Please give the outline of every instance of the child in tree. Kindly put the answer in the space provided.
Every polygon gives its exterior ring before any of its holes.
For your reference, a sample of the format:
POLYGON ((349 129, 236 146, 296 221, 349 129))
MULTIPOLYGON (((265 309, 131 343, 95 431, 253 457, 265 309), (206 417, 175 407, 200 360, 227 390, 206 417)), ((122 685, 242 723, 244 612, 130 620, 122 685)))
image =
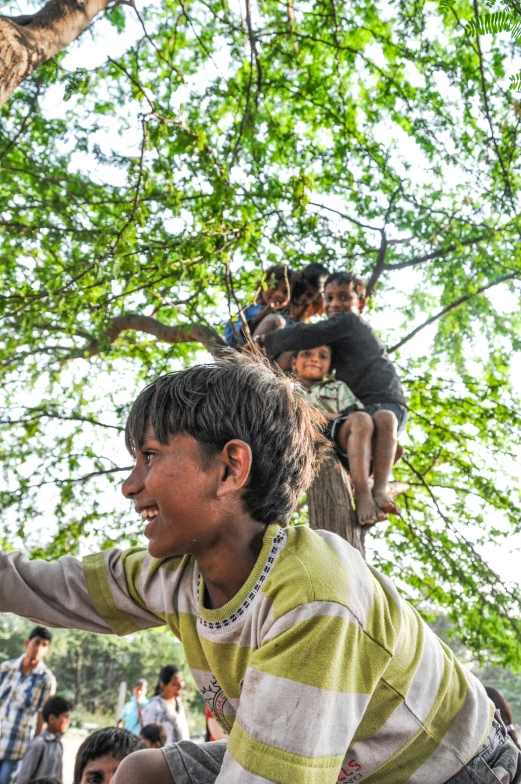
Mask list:
POLYGON ((328 270, 321 264, 315 262, 308 265, 301 271, 294 273, 294 280, 292 285, 291 298, 288 308, 288 312, 294 322, 308 323, 313 316, 322 315, 324 311, 324 286, 329 274, 328 270))
MULTIPOLYGON (((97 632, 124 634, 166 624, 184 645, 187 662, 200 692, 213 715, 229 734, 229 740, 203 744, 186 741, 160 749, 140 750, 122 761, 111 784, 270 784, 330 784, 357 781, 399 784, 469 784, 496 769, 504 784, 513 784, 521 756, 499 723, 481 684, 432 633, 411 605, 401 599, 389 579, 365 563, 359 553, 340 537, 301 526, 287 527, 300 496, 308 486, 326 443, 319 430, 324 419, 292 386, 291 381, 259 361, 234 353, 231 357, 162 377, 139 394, 127 420, 126 441, 136 463, 122 490, 144 521, 148 548, 112 549, 79 560, 65 556, 56 562, 30 561, 21 553, 0 554, 0 608, 37 618, 51 625, 78 627, 97 632)), ((78 762, 75 784, 84 784, 85 764, 78 762)))
MULTIPOLYGON (((268 357, 275 358, 286 352, 329 345, 333 348, 336 378, 346 383, 363 405, 365 411, 372 419, 374 445, 372 450, 374 482, 372 493, 368 495, 358 489, 357 513, 360 523, 367 524, 384 519, 388 513, 398 514, 399 510, 388 495, 388 480, 397 450, 397 437, 405 428, 407 420, 406 402, 397 373, 382 343, 368 324, 361 318, 360 313, 365 303, 365 287, 362 280, 349 271, 330 274, 325 287, 325 311, 328 320, 313 324, 296 324, 287 329, 279 330, 259 338, 259 343, 264 346, 268 357)), ((370 474, 371 453, 364 453, 364 473, 358 480, 363 487, 370 474)))
POLYGON ((285 326, 286 318, 284 311, 291 299, 291 286, 294 273, 285 265, 269 267, 266 271, 256 303, 247 307, 242 310, 240 319, 235 321, 231 320, 226 324, 224 336, 227 344, 234 348, 238 348, 245 343, 246 339, 244 326, 245 322, 252 337, 261 336, 272 330, 285 326))
POLYGON ((24 755, 21 767, 16 780, 16 784, 26 784, 32 779, 48 777, 55 777, 61 780, 62 776, 62 768, 63 748, 61 740, 62 735, 66 732, 70 724, 71 712, 73 708, 72 703, 57 694, 46 701, 42 709, 42 715, 47 725, 45 729, 30 742, 24 755))
POLYGON ((342 462, 348 468, 354 487, 354 493, 358 522, 364 524, 373 521, 364 517, 367 509, 372 514, 373 501, 369 480, 369 467, 371 463, 372 443, 374 428, 371 416, 362 410, 363 406, 357 399, 346 384, 339 380, 326 378, 332 363, 332 350, 330 346, 320 346, 315 348, 303 349, 294 354, 292 368, 294 374, 301 384, 305 395, 309 402, 321 411, 328 422, 325 436, 334 444, 342 462))

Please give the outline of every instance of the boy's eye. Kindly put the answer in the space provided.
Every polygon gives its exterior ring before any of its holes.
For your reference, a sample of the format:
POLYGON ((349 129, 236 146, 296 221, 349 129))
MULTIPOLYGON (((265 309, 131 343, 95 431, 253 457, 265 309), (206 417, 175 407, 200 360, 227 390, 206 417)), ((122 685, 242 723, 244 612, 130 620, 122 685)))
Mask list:
POLYGON ((152 458, 156 456, 156 453, 152 452, 145 452, 143 454, 145 461, 146 464, 149 465, 152 458))

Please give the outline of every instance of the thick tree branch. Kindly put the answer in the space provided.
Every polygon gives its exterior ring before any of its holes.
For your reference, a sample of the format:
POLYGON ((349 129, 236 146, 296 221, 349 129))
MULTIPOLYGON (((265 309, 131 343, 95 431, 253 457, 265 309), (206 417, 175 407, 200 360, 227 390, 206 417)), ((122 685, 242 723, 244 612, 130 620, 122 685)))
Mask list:
POLYGON ((0 16, 0 105, 4 104, 10 97, 18 85, 32 74, 40 65, 65 48, 81 34, 98 14, 107 7, 109 0, 49 0, 40 11, 32 15, 9 18, 0 16))
POLYGON ((500 277, 489 283, 477 289, 476 291, 461 297, 418 326, 395 345, 388 349, 388 353, 392 353, 400 348, 414 337, 421 331, 428 326, 441 318, 445 315, 468 301, 474 297, 506 281, 521 277, 519 272, 514 272, 500 277))
POLYGON ((381 242, 376 262, 372 271, 371 276, 367 284, 366 290, 368 299, 374 291, 375 286, 379 278, 386 267, 385 261, 388 243, 385 231, 383 228, 381 231, 381 242))
POLYGON ((151 334, 163 342, 172 343, 186 343, 193 342, 202 344, 213 356, 218 356, 226 346, 221 336, 212 328, 202 324, 193 323, 172 326, 166 325, 151 317, 137 314, 124 314, 113 319, 104 336, 101 340, 94 340, 86 347, 77 351, 75 356, 87 357, 99 354, 105 342, 113 343, 122 332, 129 330, 151 334))

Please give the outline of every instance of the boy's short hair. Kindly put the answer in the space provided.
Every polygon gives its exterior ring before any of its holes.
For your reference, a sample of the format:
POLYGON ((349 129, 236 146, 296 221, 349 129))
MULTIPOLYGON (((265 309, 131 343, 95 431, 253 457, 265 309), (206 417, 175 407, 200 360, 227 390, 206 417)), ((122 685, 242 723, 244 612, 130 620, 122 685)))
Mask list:
POLYGON ((95 732, 84 740, 78 750, 75 762, 74 773, 74 784, 80 784, 84 769, 88 763, 105 756, 110 756, 122 760, 134 751, 146 748, 142 740, 135 734, 125 729, 114 727, 108 727, 95 732))
POLYGON ((312 262, 305 267, 302 271, 303 279, 311 286, 317 289, 320 289, 320 284, 326 281, 330 274, 329 270, 323 265, 317 262, 312 262))
POLYGON ((28 636, 28 639, 31 640, 37 637, 41 638, 42 640, 46 640, 52 642, 53 637, 52 632, 48 629, 42 626, 37 626, 33 628, 28 636))
POLYGON ((359 297, 360 298, 365 299, 367 295, 367 290, 366 285, 362 278, 350 271, 343 271, 339 272, 331 273, 326 280, 325 284, 325 288, 333 283, 339 286, 348 286, 352 284, 353 288, 359 297))
POLYGON ((141 687, 145 687, 148 688, 148 681, 144 678, 138 678, 135 682, 133 688, 141 687))
POLYGON ((47 700, 42 707, 42 715, 45 721, 48 722, 50 716, 53 715, 57 717, 64 713, 69 712, 73 710, 73 704, 68 700, 58 695, 55 695, 47 700))
POLYGON ((63 784, 60 780, 54 777, 42 777, 44 778, 31 779, 25 784, 63 784))
POLYGON ((143 727, 140 732, 140 738, 148 740, 152 744, 156 744, 160 743, 162 748, 166 743, 166 731, 162 725, 153 723, 143 727))
POLYGON ((287 281, 290 286, 295 273, 286 265, 272 265, 266 269, 264 273, 263 280, 271 287, 275 281, 277 283, 282 280, 287 281))
POLYGON ((323 421, 322 416, 292 388, 291 381, 260 358, 228 351, 214 364, 199 365, 176 373, 163 376, 142 391, 132 406, 126 425, 126 446, 132 454, 142 445, 147 427, 151 426, 159 443, 167 443, 170 436, 180 433, 190 434, 201 445, 204 457, 210 458, 219 453, 230 440, 239 439, 247 443, 252 450, 252 466, 248 481, 242 492, 242 501, 253 519, 266 524, 277 520, 281 525, 287 524, 300 496, 309 485, 327 444, 320 431, 323 421))

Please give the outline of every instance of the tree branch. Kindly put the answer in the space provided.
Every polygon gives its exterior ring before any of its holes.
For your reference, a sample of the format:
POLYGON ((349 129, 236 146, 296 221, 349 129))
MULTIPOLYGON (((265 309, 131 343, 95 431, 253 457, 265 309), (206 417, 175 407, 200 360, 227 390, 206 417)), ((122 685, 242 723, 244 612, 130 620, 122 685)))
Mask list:
POLYGON ((109 0, 50 0, 37 13, 13 18, 0 16, 0 107, 8 100, 18 85, 32 74, 40 65, 65 48, 81 34, 98 14, 107 7, 109 0))
POLYGON ((470 294, 462 296, 457 300, 444 308, 436 314, 424 322, 413 330, 395 345, 388 349, 388 353, 392 353, 400 348, 414 337, 421 331, 428 326, 441 318, 445 315, 468 301, 474 297, 486 291, 503 282, 520 277, 520 272, 514 272, 500 277, 489 283, 479 288, 474 292, 470 294))
POLYGON ((366 295, 368 299, 371 296, 374 290, 376 283, 386 267, 385 261, 388 243, 385 231, 383 228, 381 231, 381 242, 376 262, 375 264, 366 288, 366 295))
POLYGON ((172 326, 166 325, 151 317, 137 314, 124 314, 113 319, 102 339, 93 341, 84 348, 76 351, 74 356, 83 357, 90 357, 100 353, 105 342, 113 343, 122 332, 129 330, 151 334, 163 342, 172 343, 188 343, 193 342, 202 344, 214 357, 219 356, 226 345, 222 337, 212 328, 202 324, 192 323, 172 326))

